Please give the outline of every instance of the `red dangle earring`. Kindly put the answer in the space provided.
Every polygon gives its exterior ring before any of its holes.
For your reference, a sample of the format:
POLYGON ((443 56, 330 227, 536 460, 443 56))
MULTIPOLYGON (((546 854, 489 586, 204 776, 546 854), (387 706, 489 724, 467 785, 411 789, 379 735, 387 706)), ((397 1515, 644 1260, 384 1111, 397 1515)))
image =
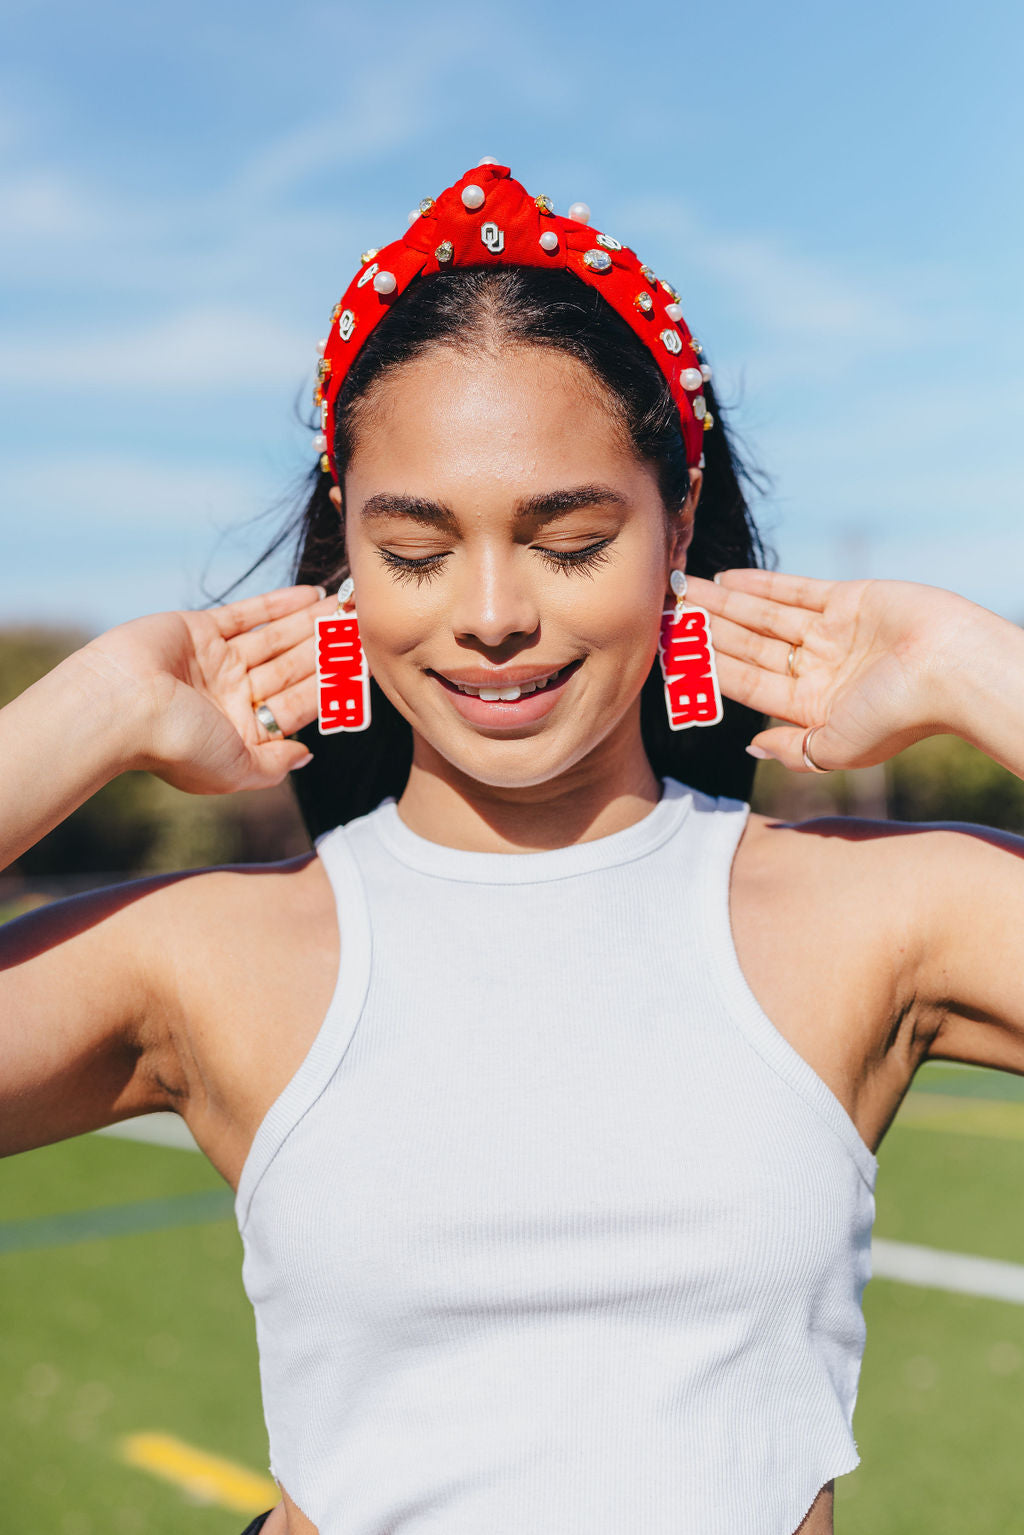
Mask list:
POLYGON ((354 582, 349 576, 338 591, 338 605, 335 614, 316 620, 316 644, 319 732, 324 735, 365 730, 371 721, 369 675, 353 603, 354 582))
POLYGON ((717 675, 708 612, 695 604, 683 609, 687 581, 684 571, 676 569, 671 572, 670 585, 676 599, 676 607, 663 611, 660 631, 659 656, 665 687, 665 695, 669 726, 674 731, 694 725, 713 725, 721 721, 724 713, 717 675))

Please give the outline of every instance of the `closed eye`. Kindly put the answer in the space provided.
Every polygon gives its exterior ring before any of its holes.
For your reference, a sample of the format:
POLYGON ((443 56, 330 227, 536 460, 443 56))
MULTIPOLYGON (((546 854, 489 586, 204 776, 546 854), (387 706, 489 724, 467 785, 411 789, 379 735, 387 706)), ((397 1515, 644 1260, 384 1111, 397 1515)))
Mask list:
MULTIPOLYGON (((555 550, 533 545, 534 552, 538 553, 549 567, 569 574, 575 571, 589 573, 608 560, 608 547, 612 542, 610 536, 580 550, 555 550)), ((382 547, 378 552, 397 580, 402 581, 414 580, 419 585, 439 574, 451 550, 419 557, 404 556, 382 547)))
POLYGON ((443 561, 447 558, 450 551, 415 558, 405 557, 382 547, 378 552, 397 580, 402 581, 414 580, 419 584, 431 579, 440 572, 443 561))
POLYGON ((591 571, 608 560, 608 546, 612 543, 612 538, 606 538, 582 549, 570 551, 559 551, 533 546, 536 550, 552 568, 559 569, 567 574, 573 571, 591 571))

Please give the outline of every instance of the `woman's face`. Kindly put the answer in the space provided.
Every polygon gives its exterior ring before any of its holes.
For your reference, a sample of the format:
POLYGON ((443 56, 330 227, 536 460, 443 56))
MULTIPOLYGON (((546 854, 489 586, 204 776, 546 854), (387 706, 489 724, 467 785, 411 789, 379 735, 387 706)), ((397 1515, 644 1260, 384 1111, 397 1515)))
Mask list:
POLYGON ((692 508, 669 531, 653 468, 637 460, 594 377, 580 363, 550 349, 538 347, 470 354, 438 347, 387 377, 368 401, 345 480, 346 538, 360 628, 370 672, 425 745, 465 776, 496 788, 545 784, 625 734, 639 738, 639 694, 654 658, 670 568, 683 565, 692 508), (488 696, 519 687, 517 697, 488 696))

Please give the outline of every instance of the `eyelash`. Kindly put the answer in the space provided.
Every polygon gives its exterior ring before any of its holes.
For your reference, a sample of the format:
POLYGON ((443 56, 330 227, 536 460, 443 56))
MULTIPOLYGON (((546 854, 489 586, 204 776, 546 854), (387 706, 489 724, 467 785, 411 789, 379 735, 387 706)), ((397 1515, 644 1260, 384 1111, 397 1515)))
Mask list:
MULTIPOLYGON (((611 539, 606 539, 580 550, 560 552, 538 548, 536 552, 541 555, 549 567, 561 571, 567 575, 574 572, 591 573, 594 569, 608 560, 608 549, 611 539)), ((386 549, 380 549, 379 554, 398 581, 415 580, 419 585, 440 573, 446 554, 432 555, 416 559, 406 558, 386 549)))

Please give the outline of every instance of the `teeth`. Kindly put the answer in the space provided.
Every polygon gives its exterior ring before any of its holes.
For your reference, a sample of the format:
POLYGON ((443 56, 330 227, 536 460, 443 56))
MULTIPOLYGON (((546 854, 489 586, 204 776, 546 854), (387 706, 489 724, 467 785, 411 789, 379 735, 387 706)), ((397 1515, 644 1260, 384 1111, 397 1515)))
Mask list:
POLYGON ((554 673, 542 679, 503 689, 490 688, 459 684, 454 684, 461 692, 469 696, 479 697, 482 701, 515 701, 547 686, 558 673, 554 673))

